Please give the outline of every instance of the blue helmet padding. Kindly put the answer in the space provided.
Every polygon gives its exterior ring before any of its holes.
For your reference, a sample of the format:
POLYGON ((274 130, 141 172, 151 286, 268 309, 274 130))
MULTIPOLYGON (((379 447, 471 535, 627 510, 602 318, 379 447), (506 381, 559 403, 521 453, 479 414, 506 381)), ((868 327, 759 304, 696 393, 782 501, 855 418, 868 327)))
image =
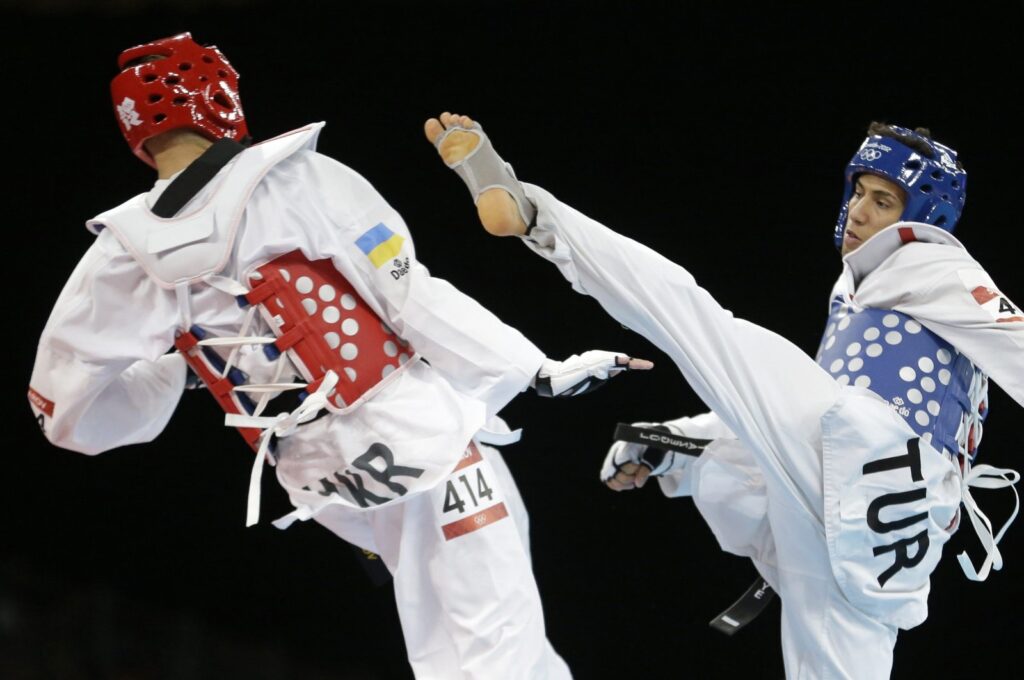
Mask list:
POLYGON ((845 173, 845 188, 839 216, 835 226, 834 239, 837 249, 841 247, 847 219, 849 201, 854 191, 855 177, 864 173, 874 174, 894 182, 905 190, 907 201, 901 220, 932 224, 952 233, 962 212, 966 196, 966 173, 956 165, 957 154, 954 150, 906 128, 893 125, 888 127, 896 133, 920 140, 932 150, 933 157, 929 158, 891 137, 878 135, 868 136, 848 164, 845 173))

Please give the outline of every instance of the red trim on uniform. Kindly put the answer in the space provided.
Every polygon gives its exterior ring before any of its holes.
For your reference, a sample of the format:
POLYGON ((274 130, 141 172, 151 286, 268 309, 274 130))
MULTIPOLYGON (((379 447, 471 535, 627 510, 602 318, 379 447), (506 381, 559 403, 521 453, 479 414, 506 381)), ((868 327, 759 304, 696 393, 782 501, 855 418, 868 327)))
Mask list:
POLYGON ((478 462, 482 461, 482 457, 474 442, 471 441, 463 455, 463 457, 454 469, 453 473, 478 462))
POLYGON ((1002 318, 996 319, 997 323, 1016 322, 1024 322, 1024 317, 1018 316, 1006 318, 1002 318))
POLYGON ((909 227, 902 227, 898 229, 898 233, 902 243, 905 244, 911 242, 917 241, 913 228, 909 227))
POLYGON ((971 291, 971 294, 979 305, 983 305, 1000 295, 998 292, 983 286, 978 286, 971 291))
POLYGON ((460 536, 468 534, 492 524, 508 516, 508 512, 503 502, 502 502, 474 514, 441 527, 446 540, 451 540, 460 536))
POLYGON ((54 406, 54 402, 44 397, 30 386, 28 392, 28 399, 33 406, 49 417, 53 418, 54 406))

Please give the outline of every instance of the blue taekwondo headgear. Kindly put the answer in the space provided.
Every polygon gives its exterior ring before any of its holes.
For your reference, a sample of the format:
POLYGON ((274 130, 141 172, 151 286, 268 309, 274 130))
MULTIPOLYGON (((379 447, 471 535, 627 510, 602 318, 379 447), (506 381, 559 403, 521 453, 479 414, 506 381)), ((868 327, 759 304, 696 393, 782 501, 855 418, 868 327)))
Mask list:
POLYGON ((847 166, 845 173, 845 191, 834 233, 835 246, 841 249, 848 213, 848 204, 853 193, 856 176, 865 173, 878 175, 899 185, 906 193, 906 206, 900 220, 920 222, 935 225, 949 232, 953 231, 962 211, 966 196, 966 172, 957 166, 957 152, 907 128, 892 125, 887 127, 896 134, 923 142, 932 151, 928 157, 889 136, 871 135, 866 138, 847 166))

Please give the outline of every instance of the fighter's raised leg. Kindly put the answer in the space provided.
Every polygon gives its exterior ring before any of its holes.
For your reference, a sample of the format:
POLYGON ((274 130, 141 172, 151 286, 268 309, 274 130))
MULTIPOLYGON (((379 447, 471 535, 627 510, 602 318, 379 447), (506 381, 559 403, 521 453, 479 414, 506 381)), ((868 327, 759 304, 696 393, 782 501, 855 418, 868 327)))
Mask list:
MULTIPOLYGON (((820 520, 822 511, 820 432, 820 418, 838 398, 839 386, 803 352, 780 336, 734 317, 697 284, 686 270, 636 241, 616 233, 559 201, 542 189, 523 184, 527 197, 537 208, 536 225, 524 240, 531 249, 555 263, 577 291, 593 296, 614 318, 647 338, 672 357, 694 390, 758 456, 767 474, 788 489, 788 497, 820 520)), ((467 116, 445 114, 426 123, 425 132, 449 166, 477 148, 482 134, 467 116)), ((477 196, 478 214, 487 232, 498 235, 526 235, 527 221, 508 191, 495 187, 477 196)), ((473 163, 487 162, 476 154, 473 163)))

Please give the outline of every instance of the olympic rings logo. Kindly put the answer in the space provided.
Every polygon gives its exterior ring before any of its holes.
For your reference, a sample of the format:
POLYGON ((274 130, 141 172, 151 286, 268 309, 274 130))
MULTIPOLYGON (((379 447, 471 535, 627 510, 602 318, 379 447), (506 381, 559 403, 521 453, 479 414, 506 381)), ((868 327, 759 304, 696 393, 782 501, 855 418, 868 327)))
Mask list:
POLYGON ((864 160, 871 162, 876 160, 880 158, 883 153, 877 149, 872 148, 868 148, 862 150, 859 155, 864 160))

